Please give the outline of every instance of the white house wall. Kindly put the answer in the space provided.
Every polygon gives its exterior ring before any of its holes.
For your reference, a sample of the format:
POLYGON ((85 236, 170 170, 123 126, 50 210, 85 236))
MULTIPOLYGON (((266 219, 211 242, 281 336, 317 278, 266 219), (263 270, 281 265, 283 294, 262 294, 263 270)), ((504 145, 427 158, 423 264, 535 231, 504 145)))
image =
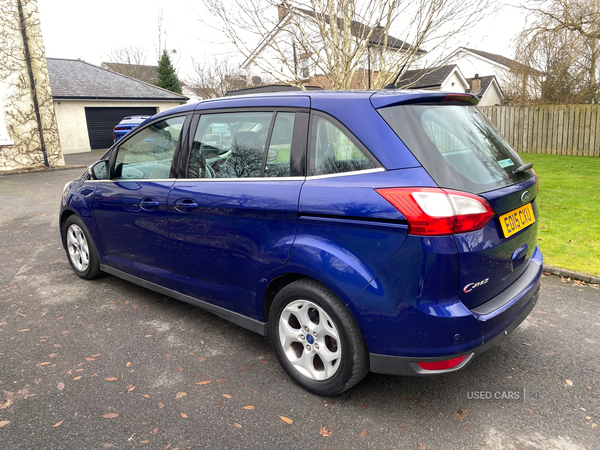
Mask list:
POLYGON ((493 82, 488 88, 481 99, 480 98, 479 106, 487 106, 502 105, 502 98, 495 84, 493 82))
POLYGON ((509 73, 508 69, 503 66, 478 57, 466 52, 459 52, 447 62, 450 64, 457 64, 464 76, 468 78, 472 78, 476 75, 485 76, 494 75, 498 78, 503 78, 509 73))
POLYGON ((85 107, 156 107, 159 112, 178 106, 182 103, 175 101, 162 102, 140 101, 91 101, 69 100, 54 100, 54 106, 58 128, 60 143, 64 154, 77 153, 91 151, 85 112, 85 107))
POLYGON ((462 77, 460 77, 457 71, 453 71, 444 81, 439 91, 463 93, 467 91, 462 77))

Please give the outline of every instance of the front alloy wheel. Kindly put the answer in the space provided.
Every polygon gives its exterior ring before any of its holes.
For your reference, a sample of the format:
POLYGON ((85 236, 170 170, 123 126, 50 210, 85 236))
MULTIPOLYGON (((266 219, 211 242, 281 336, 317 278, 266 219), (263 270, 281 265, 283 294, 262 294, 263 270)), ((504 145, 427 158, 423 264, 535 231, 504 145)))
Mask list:
POLYGON ((90 258, 89 247, 85 236, 81 228, 76 224, 71 224, 67 232, 67 249, 72 265, 80 272, 85 272, 89 265, 90 258))
POLYGON ((91 279, 96 278, 101 275, 100 263, 96 247, 89 234, 81 218, 75 215, 71 215, 66 220, 63 226, 63 240, 70 265, 74 271, 80 278, 87 279, 91 279))

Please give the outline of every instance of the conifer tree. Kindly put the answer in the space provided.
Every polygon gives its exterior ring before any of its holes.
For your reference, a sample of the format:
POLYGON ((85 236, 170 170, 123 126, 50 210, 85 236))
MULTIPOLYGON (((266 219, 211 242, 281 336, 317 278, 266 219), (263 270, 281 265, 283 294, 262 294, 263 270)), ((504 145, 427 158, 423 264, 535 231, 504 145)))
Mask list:
POLYGON ((158 80, 157 78, 156 86, 160 87, 179 94, 182 94, 181 84, 177 76, 168 54, 164 49, 158 66, 158 80))

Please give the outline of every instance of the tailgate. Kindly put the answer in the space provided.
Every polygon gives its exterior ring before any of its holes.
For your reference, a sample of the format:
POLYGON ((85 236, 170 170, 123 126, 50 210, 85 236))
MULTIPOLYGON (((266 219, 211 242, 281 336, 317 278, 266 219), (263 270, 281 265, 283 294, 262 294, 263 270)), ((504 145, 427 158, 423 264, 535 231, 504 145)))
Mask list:
POLYGON ((538 190, 537 178, 535 176, 526 181, 509 187, 479 194, 488 200, 497 215, 482 229, 474 232, 454 235, 459 253, 459 298, 469 308, 474 308, 491 299, 515 282, 526 269, 537 244, 538 214, 537 204, 535 200, 538 190))

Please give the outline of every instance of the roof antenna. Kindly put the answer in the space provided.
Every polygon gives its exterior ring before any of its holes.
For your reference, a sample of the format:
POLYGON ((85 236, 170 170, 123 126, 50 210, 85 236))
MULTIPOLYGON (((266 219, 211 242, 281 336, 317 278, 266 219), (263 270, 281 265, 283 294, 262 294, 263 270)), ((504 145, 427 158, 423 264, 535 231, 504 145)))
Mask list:
POLYGON ((393 82, 386 85, 383 89, 395 89, 396 87, 396 83, 398 79, 403 72, 405 67, 406 67, 406 64, 404 64, 398 73, 393 82))

